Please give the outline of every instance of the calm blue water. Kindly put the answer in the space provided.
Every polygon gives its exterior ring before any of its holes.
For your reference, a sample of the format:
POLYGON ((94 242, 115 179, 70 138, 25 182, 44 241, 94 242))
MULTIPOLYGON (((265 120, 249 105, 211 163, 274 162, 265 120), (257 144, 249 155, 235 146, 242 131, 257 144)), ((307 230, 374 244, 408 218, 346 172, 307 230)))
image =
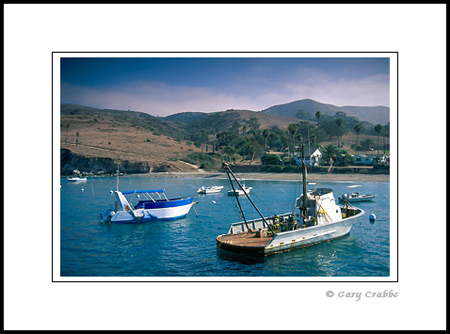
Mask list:
MULTIPOLYGON (((232 222, 240 221, 237 211, 235 199, 225 194, 229 188, 228 180, 214 179, 132 176, 125 176, 119 178, 119 189, 124 190, 164 188, 168 197, 190 196, 199 201, 186 217, 178 220, 136 224, 107 224, 100 222, 100 213, 114 206, 115 199, 109 190, 115 190, 117 179, 113 177, 93 177, 82 183, 72 183, 61 177, 61 226, 60 275, 84 277, 228 277, 232 276, 249 277, 382 277, 389 276, 390 252, 389 182, 357 182, 363 186, 352 190, 377 195, 376 201, 357 204, 367 212, 363 217, 356 221, 349 235, 340 239, 289 252, 262 257, 239 254, 217 249, 215 237, 226 232, 232 222), (219 194, 199 195, 195 190, 202 186, 223 185, 224 189, 219 194), (375 223, 369 223, 369 216, 373 212, 378 217, 375 223)), ((301 183, 291 181, 265 181, 247 180, 245 185, 254 187, 250 196, 264 215, 289 212, 293 210, 295 198, 301 193, 301 183)), ((336 198, 351 191, 348 186, 355 183, 343 182, 316 182, 315 187, 328 187, 333 189, 336 198)), ((247 219, 258 218, 257 214, 245 198, 240 197, 247 219)))

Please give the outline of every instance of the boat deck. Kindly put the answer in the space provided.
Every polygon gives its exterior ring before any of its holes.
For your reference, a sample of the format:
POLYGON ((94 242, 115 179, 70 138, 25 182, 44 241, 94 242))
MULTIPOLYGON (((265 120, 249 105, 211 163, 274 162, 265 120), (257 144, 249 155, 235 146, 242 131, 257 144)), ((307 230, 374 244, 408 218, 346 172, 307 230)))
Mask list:
POLYGON ((259 236, 256 232, 245 232, 243 233, 227 235, 222 235, 216 238, 218 243, 219 247, 226 249, 234 249, 238 248, 242 250, 246 250, 250 252, 264 252, 264 247, 268 245, 273 238, 274 237, 263 237, 259 236))

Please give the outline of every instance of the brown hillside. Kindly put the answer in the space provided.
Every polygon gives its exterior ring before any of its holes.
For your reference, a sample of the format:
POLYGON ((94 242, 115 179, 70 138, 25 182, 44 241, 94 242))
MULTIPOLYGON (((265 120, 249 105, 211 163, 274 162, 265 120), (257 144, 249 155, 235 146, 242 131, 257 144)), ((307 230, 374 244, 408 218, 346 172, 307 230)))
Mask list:
POLYGON ((147 162, 154 169, 160 169, 163 165, 165 170, 182 171, 188 171, 197 170, 196 166, 189 165, 178 160, 192 152, 200 152, 199 148, 195 147, 192 143, 172 138, 158 133, 157 123, 155 129, 151 130, 143 126, 138 125, 114 114, 106 113, 100 114, 83 113, 61 114, 60 129, 60 139, 61 149, 67 149, 75 154, 88 157, 110 158, 120 164, 121 161, 140 162, 147 162))

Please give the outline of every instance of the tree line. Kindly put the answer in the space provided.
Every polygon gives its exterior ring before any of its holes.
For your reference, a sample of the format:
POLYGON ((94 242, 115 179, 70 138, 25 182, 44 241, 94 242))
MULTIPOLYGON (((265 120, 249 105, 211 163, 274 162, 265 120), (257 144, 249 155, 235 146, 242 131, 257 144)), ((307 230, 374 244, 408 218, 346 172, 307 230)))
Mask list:
MULTIPOLYGON (((326 140, 335 139, 337 144, 336 148, 342 148, 341 137, 351 132, 356 134, 356 143, 351 146, 356 150, 366 150, 376 146, 380 148, 380 136, 383 140, 389 137, 389 124, 383 126, 379 124, 375 125, 365 122, 360 122, 357 117, 348 116, 343 112, 337 112, 333 115, 326 115, 317 110, 314 120, 301 120, 297 123, 289 124, 287 130, 282 130, 277 126, 273 126, 267 129, 261 130, 259 120, 255 117, 240 123, 236 121, 230 128, 212 133, 205 129, 191 135, 190 139, 198 146, 203 143, 212 145, 215 152, 221 152, 224 159, 231 161, 236 154, 240 155, 244 159, 251 161, 270 151, 286 153, 293 153, 300 143, 306 143, 315 148, 318 143, 326 140), (360 134, 377 135, 377 144, 370 139, 359 141, 360 134)), ((330 152, 332 156, 334 152, 330 152)))

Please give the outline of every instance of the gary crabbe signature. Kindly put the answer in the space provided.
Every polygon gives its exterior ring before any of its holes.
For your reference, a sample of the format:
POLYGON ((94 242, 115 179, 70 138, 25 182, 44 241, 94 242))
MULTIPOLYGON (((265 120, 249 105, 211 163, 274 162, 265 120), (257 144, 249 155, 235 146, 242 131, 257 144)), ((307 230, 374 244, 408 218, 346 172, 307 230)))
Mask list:
POLYGON ((374 291, 358 292, 354 292, 340 291, 336 292, 329 289, 326 293, 326 297, 330 298, 353 299, 359 302, 363 298, 368 299, 372 299, 385 298, 387 299, 398 298, 399 294, 393 290, 374 291))

